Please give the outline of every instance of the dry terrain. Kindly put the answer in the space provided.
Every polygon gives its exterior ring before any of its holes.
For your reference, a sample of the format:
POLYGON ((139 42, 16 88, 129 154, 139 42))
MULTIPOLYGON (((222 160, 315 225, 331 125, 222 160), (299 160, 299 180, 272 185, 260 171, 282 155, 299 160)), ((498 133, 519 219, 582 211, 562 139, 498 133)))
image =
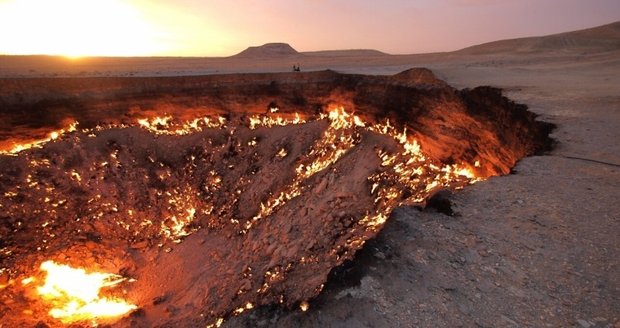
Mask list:
POLYGON ((108 77, 120 80, 127 76, 168 76, 242 72, 287 72, 297 63, 303 71, 330 69, 338 72, 389 75, 414 67, 426 67, 454 87, 465 88, 487 85, 502 88, 506 96, 529 107, 541 120, 557 125, 551 137, 557 142, 551 152, 523 159, 513 168, 511 174, 489 179, 452 194, 435 198, 435 204, 424 209, 405 207, 395 210, 376 239, 369 241, 353 260, 333 270, 325 288, 305 312, 273 306, 263 306, 225 321, 227 327, 537 327, 620 327, 620 204, 617 200, 620 185, 620 22, 594 29, 545 37, 503 41, 474 47, 451 53, 394 56, 372 51, 299 53, 282 44, 271 45, 227 58, 98 58, 73 60, 43 57, 0 57, 0 76, 5 77, 108 77))
MULTIPOLYGON (((459 327, 620 327, 620 204, 617 200, 620 183, 620 50, 617 46, 619 23, 596 31, 599 38, 616 41, 615 46, 601 49, 576 42, 557 46, 558 38, 537 39, 541 47, 528 52, 516 54, 509 50, 522 44, 522 40, 504 43, 502 48, 480 46, 476 55, 445 54, 412 60, 411 65, 428 67, 451 84, 460 87, 490 85, 503 88, 510 98, 526 104, 545 121, 555 123, 558 127, 552 136, 557 142, 555 149, 546 155, 526 158, 517 165, 512 175, 494 178, 451 196, 453 215, 404 208, 394 214, 379 238, 359 255, 357 261, 314 303, 309 313, 268 312, 253 318, 251 314, 234 322, 238 326, 260 323, 269 326, 459 327)), ((375 68, 375 73, 387 73, 388 67, 375 68)), ((559 38, 571 40, 570 33, 559 38)))

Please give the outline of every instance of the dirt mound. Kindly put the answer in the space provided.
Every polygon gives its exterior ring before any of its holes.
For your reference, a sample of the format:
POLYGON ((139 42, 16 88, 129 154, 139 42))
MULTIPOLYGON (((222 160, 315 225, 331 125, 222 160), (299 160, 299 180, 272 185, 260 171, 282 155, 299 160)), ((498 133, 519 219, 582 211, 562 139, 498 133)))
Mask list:
POLYGON ((84 122, 52 133, 49 138, 5 150, 0 157, 0 232, 3 252, 0 258, 3 277, 0 316, 3 322, 17 325, 60 324, 46 315, 50 305, 34 296, 34 285, 43 278, 36 268, 44 261, 51 260, 135 279, 113 295, 127 300, 139 308, 117 325, 190 327, 221 322, 225 318, 268 303, 294 307, 320 293, 330 271, 349 259, 380 231, 394 208, 408 203, 423 206, 428 198, 443 189, 457 189, 489 176, 508 172, 519 158, 547 148, 550 125, 536 121, 533 114, 502 96, 499 90, 487 87, 459 91, 435 80, 429 70, 416 69, 391 77, 347 75, 332 72, 271 74, 151 79, 15 80, 11 92, 2 95, 4 122, 34 121, 35 126, 19 128, 3 135, 5 142, 34 128, 36 133, 72 118, 84 122), (14 96, 16 91, 35 93, 23 98, 14 96), (32 285, 18 283, 30 275, 32 285))
POLYGON ((261 46, 248 47, 247 49, 231 57, 250 58, 263 58, 278 57, 297 56, 301 54, 292 47, 286 43, 268 43, 261 46))
POLYGON ((448 85, 445 82, 439 79, 433 74, 431 70, 424 68, 413 68, 394 75, 391 77, 393 81, 397 81, 406 85, 410 85, 420 87, 427 85, 431 87, 444 87, 448 85))

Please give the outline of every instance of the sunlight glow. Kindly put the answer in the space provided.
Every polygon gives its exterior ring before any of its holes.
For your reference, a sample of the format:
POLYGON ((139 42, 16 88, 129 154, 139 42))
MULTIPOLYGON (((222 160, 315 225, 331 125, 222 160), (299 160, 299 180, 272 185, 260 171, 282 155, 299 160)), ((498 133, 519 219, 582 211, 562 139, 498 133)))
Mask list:
POLYGON ((157 40, 159 33, 153 25, 149 23, 137 8, 123 0, 57 0, 53 1, 43 0, 10 0, 0 2, 0 30, 4 31, 0 36, 0 54, 36 54, 61 55, 73 58, 84 56, 132 56, 147 55, 165 51, 157 40))

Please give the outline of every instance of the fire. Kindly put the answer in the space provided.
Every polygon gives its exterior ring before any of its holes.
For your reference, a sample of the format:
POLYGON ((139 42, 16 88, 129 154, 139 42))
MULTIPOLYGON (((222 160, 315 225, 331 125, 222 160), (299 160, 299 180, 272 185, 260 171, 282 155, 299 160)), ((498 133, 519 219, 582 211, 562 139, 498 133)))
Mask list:
POLYGON ((150 118, 137 119, 138 126, 147 130, 155 134, 178 135, 187 135, 192 133, 201 131, 206 128, 222 128, 226 122, 225 118, 220 116, 216 118, 206 116, 183 122, 177 122, 172 116, 168 115, 169 116, 158 116, 150 118))
POLYGON ((358 117, 347 113, 344 108, 340 107, 332 110, 326 115, 322 115, 321 119, 329 118, 330 124, 322 138, 317 141, 309 155, 315 157, 313 162, 305 164, 303 163, 298 166, 296 170, 303 178, 308 178, 330 166, 337 161, 350 149, 355 145, 355 141, 360 136, 356 129, 365 126, 358 117))
MULTIPOLYGON (((297 113, 283 113, 274 107, 268 113, 249 116, 248 128, 252 130, 262 127, 282 126, 292 124, 302 124, 315 120, 326 120, 329 124, 321 137, 315 141, 309 152, 296 160, 294 179, 281 190, 276 191, 260 204, 260 209, 242 228, 240 232, 245 233, 259 220, 268 216, 291 200, 306 192, 305 181, 336 163, 360 142, 363 133, 370 132, 390 137, 400 145, 400 151, 390 153, 381 149, 376 150, 384 171, 368 177, 370 194, 375 198, 375 210, 368 212, 357 222, 369 230, 379 230, 396 206, 421 203, 431 194, 441 188, 457 188, 483 180, 475 175, 475 168, 481 167, 478 160, 473 164, 466 163, 447 165, 433 161, 427 157, 413 134, 405 128, 400 129, 388 120, 381 122, 370 122, 340 107, 335 107, 324 113, 314 117, 297 113), (404 196, 407 189, 408 196, 404 196)), ((165 219, 159 223, 161 236, 176 243, 200 228, 201 216, 211 216, 214 209, 213 204, 204 204, 199 207, 199 191, 188 187, 157 193, 161 201, 168 204, 165 219)), ((122 129, 134 126, 142 128, 156 135, 172 135, 181 136, 199 132, 205 129, 226 129, 227 120, 221 116, 203 116, 185 121, 170 115, 165 115, 138 119, 131 124, 101 126, 80 131, 90 137, 106 129, 122 129)), ((12 149, 1 154, 15 155, 21 151, 60 139, 64 134, 76 131, 77 121, 62 129, 53 131, 43 140, 17 145, 12 149)), ((117 151, 111 153, 109 159, 92 168, 92 172, 97 172, 104 168, 112 167, 119 168, 120 164, 117 151)), ((118 212, 117 204, 103 203, 94 217, 98 219, 104 215, 104 210, 118 212)), ((53 211, 67 202, 63 199, 57 199, 52 195, 45 198, 45 203, 49 203, 53 211)), ((74 170, 66 173, 78 184, 84 184, 83 177, 89 172, 78 172, 74 170)), ((33 160, 31 166, 50 167, 47 159, 33 160)), ((163 169, 156 177, 162 182, 171 177, 170 172, 163 169)), ((132 224, 120 218, 114 221, 127 230, 132 230, 132 224)), ((39 182, 29 175, 27 181, 30 188, 39 188, 39 182)), ((281 147, 275 156, 282 159, 290 154, 287 149, 281 147)), ((146 217, 139 223, 140 227, 153 225, 153 218, 146 217)), ((212 192, 218 187, 218 176, 205 191, 212 192)), ((8 198, 19 195, 17 191, 5 191, 4 196, 8 198)), ((257 145, 257 139, 248 141, 248 146, 253 147, 257 145)), ((196 158, 192 158, 192 168, 197 167, 196 158)), ((230 222, 239 223, 237 219, 231 218, 230 222)), ((48 187, 47 191, 54 192, 53 187, 48 187)), ((88 201, 96 203, 97 198, 88 201)))
POLYGON ((65 134, 73 132, 77 130, 78 122, 72 122, 65 128, 64 128, 50 132, 45 138, 34 140, 13 145, 13 146, 8 149, 0 149, 0 155, 16 155, 21 152, 33 148, 40 148, 47 143, 58 139, 65 134))
POLYGON ((97 272, 87 273, 84 269, 74 268, 67 265, 59 264, 52 261, 46 261, 41 264, 40 269, 47 272, 44 285, 37 288, 38 294, 45 300, 52 304, 53 308, 49 311, 49 315, 66 323, 119 317, 138 307, 120 299, 100 297, 101 288, 114 287, 127 279, 114 274, 97 272))
MULTIPOLYGON (((306 120, 301 117, 298 113, 295 113, 292 118, 278 115, 277 116, 271 115, 255 115, 249 118, 249 127, 253 130, 259 127, 264 127, 283 126, 291 124, 301 124, 306 123, 306 120)), ((270 113, 276 113, 278 109, 274 110, 270 110, 270 113)))
MULTIPOLYGON (((388 121, 372 124, 364 121, 358 116, 351 114, 340 106, 320 115, 319 119, 328 119, 329 125, 321 138, 317 140, 306 157, 296 168, 297 175, 292 183, 278 194, 261 205, 261 210, 246 226, 246 230, 251 228, 253 222, 268 216, 288 201, 303 194, 301 186, 303 181, 331 166, 355 146, 360 138, 361 132, 365 130, 389 136, 403 147, 399 153, 389 154, 380 150, 377 154, 381 160, 385 171, 368 178, 371 186, 370 191, 375 197, 376 211, 366 215, 357 222, 367 229, 376 231, 386 222, 392 210, 397 206, 423 202, 434 191, 441 188, 460 188, 460 184, 471 184, 481 180, 467 164, 443 165, 432 161, 427 158, 417 140, 404 128, 401 132, 388 121), (406 200, 402 197, 405 189, 417 191, 406 200)), ((261 120, 251 118, 250 129, 254 128, 258 125, 264 126, 283 125, 287 123, 280 116, 272 118, 261 116, 261 120)), ((364 241, 351 241, 361 245, 364 241)), ((296 120, 289 124, 300 124, 296 120)), ((472 166, 479 167, 479 161, 472 166)))
MULTIPOLYGON (((209 167, 209 160, 191 152, 185 156, 181 173, 152 154, 145 155, 148 170, 138 166, 137 180, 167 187, 153 190, 151 196, 160 211, 149 211, 139 206, 125 206, 122 199, 91 194, 87 202, 89 210, 87 217, 77 219, 95 222, 107 217, 138 241, 146 229, 161 240, 152 239, 161 248, 168 241, 180 243, 189 235, 203 228, 218 228, 219 221, 232 223, 239 234, 247 234, 263 220, 267 219, 289 202, 310 192, 318 193, 322 185, 309 182, 319 176, 354 151, 369 135, 385 142, 365 151, 374 151, 378 159, 373 162, 380 167, 364 176, 371 201, 366 208, 347 220, 351 220, 350 231, 362 232, 332 247, 328 253, 337 260, 360 249, 372 234, 382 228, 395 208, 402 205, 423 204, 434 193, 444 188, 457 189, 483 179, 476 174, 481 165, 479 161, 472 163, 445 164, 427 156, 417 139, 415 130, 407 130, 406 124, 397 125, 389 121, 373 122, 338 107, 316 116, 286 113, 273 109, 267 113, 248 117, 230 119, 231 126, 227 126, 227 119, 218 116, 202 117, 186 121, 168 115, 139 119, 128 125, 105 126, 79 132, 71 138, 79 141, 82 135, 95 136, 103 130, 139 127, 155 135, 180 136, 196 133, 208 129, 219 129, 227 133, 228 145, 214 146, 208 141, 206 147, 225 150, 230 144, 240 147, 242 143, 250 149, 259 148, 261 131, 250 132, 247 140, 235 140, 236 122, 246 122, 243 131, 323 120, 322 131, 303 152, 289 146, 280 145, 271 153, 275 161, 288 161, 292 164, 291 180, 265 194, 257 210, 243 218, 232 216, 232 205, 219 206, 216 201, 221 188, 227 187, 225 172, 209 167), (186 181, 177 179, 191 177, 186 181)), ((39 295, 51 305, 50 316, 66 323, 120 317, 137 307, 121 299, 100 296, 101 289, 116 286, 127 279, 114 274, 91 272, 48 261, 41 264, 41 270, 48 272, 45 284, 37 289, 39 295)), ((53 167, 49 158, 39 158, 35 152, 25 154, 32 171, 25 176, 24 188, 6 189, 0 196, 12 202, 28 191, 35 190, 41 194, 40 202, 51 218, 40 225, 50 238, 55 238, 53 227, 58 213, 72 203, 56 190, 54 185, 38 179, 34 169, 53 167)), ((105 191, 107 175, 132 167, 125 151, 120 146, 88 165, 62 172, 75 186, 105 191)), ((306 254, 299 259, 292 259, 286 266, 269 268, 255 293, 264 295, 285 278, 292 267, 318 261, 312 254, 306 254)), ((76 130, 74 125, 62 130, 52 132, 44 142, 20 146, 24 149, 63 138, 63 134, 76 130)), ((230 189, 228 195, 241 195, 245 186, 252 178, 243 176, 230 189)), ((240 314, 253 308, 253 303, 239 304, 232 314, 240 314)), ((303 302, 299 304, 302 311, 308 311, 309 303, 303 302)), ((22 283, 32 287, 34 280, 26 279, 22 283)), ((224 319, 218 319, 212 326, 220 326, 224 319)), ((227 169, 233 169, 235 164, 227 163, 227 169)))
MULTIPOLYGON (((345 153, 355 145, 355 140, 360 135, 354 130, 365 126, 358 116, 351 115, 344 110, 343 107, 332 109, 328 114, 321 115, 318 119, 328 119, 330 124, 320 139, 318 139, 307 156, 307 160, 300 164, 296 168, 296 176, 293 182, 287 186, 284 190, 260 205, 260 212, 246 223, 245 230, 240 232, 244 233, 248 231, 256 221, 257 221, 272 214, 276 209, 282 206, 288 201, 301 195, 303 190, 301 186, 304 181, 338 161, 345 153)), ((301 124, 307 122, 301 119, 299 115, 295 113, 295 118, 291 120, 278 116, 274 118, 266 116, 250 117, 250 129, 254 129, 258 126, 265 126, 269 127, 278 125, 295 124, 301 124)), ((282 157, 286 156, 286 152, 280 152, 275 156, 282 157)))

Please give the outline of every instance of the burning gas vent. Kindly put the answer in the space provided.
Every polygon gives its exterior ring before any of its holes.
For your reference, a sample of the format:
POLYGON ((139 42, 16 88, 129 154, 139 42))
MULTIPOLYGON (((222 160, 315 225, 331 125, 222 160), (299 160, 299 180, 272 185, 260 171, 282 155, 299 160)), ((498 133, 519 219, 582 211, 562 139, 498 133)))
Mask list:
MULTIPOLYGON (((0 205, 2 321, 17 324, 120 324, 194 326, 199 324, 219 326, 227 316, 238 314, 260 305, 278 303, 292 308, 319 294, 330 270, 348 259, 379 231, 397 205, 423 205, 430 195, 442 189, 459 189, 492 175, 506 173, 519 158, 545 147, 550 126, 534 121, 534 116, 490 88, 459 92, 428 76, 426 71, 410 71, 388 79, 330 74, 332 81, 311 81, 326 76, 309 74, 305 81, 261 88, 263 76, 248 77, 228 83, 239 88, 219 91, 215 102, 234 106, 227 109, 202 104, 199 111, 177 101, 189 97, 213 102, 214 95, 196 94, 189 88, 171 91, 160 85, 164 93, 150 111, 139 111, 127 105, 142 98, 141 93, 127 96, 122 105, 131 109, 120 117, 88 117, 83 125, 76 110, 71 113, 72 122, 37 139, 6 138, 0 159, 0 205), (261 111, 249 105, 244 112, 241 100, 250 103, 267 103, 261 111), (380 90, 374 99, 364 91, 373 86, 380 90), (328 94, 322 84, 335 86, 328 94)), ((117 93, 102 96, 96 101, 119 98, 117 93)), ((219 83, 217 78, 209 77, 209 83, 219 83)))

